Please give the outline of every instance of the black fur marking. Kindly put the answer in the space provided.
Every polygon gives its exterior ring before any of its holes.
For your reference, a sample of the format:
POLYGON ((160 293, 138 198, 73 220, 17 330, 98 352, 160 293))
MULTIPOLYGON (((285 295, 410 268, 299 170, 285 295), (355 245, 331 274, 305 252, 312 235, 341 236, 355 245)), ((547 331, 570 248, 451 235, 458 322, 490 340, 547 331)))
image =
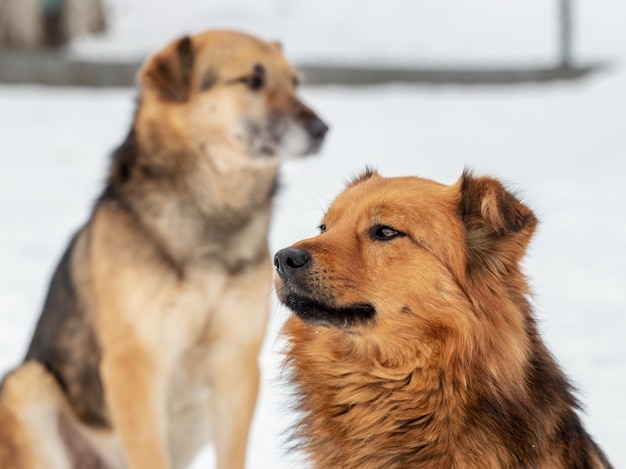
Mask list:
POLYGON ((501 213, 506 230, 510 233, 517 233, 523 230, 535 217, 531 214, 524 214, 515 207, 516 202, 513 196, 507 193, 505 193, 500 202, 502 210, 501 213))
POLYGON ((179 41, 177 48, 178 57, 181 69, 182 83, 186 90, 188 90, 191 80, 191 76, 195 59, 194 54, 192 41, 190 37, 186 36, 179 41))
POLYGON ((535 420, 531 414, 531 410, 517 402, 512 401, 499 396, 483 395, 467 412, 467 421, 476 423, 477 427, 489 427, 493 429, 492 433, 497 436, 515 456, 518 461, 533 462, 537 456, 534 448, 536 444, 536 435, 531 425, 535 420))
MULTIPOLYGON (((141 163, 141 150, 134 125, 133 125, 122 144, 113 152, 111 159, 111 165, 106 187, 96 203, 114 202, 131 215, 135 219, 137 217, 126 199, 125 193, 127 188, 148 179, 157 179, 163 176, 156 166, 148 166, 145 162, 141 163)), ((140 103, 137 110, 141 105, 140 103)))
POLYGON ((160 60, 159 60, 156 67, 158 73, 164 80, 169 81, 173 80, 173 74, 167 62, 160 60))
POLYGON ((315 300, 298 295, 293 294, 289 294, 284 301, 285 305, 304 321, 313 325, 328 327, 343 328, 369 324, 373 322, 376 312, 373 305, 365 303, 355 304, 344 307, 336 307, 323 304, 315 300))
POLYGON ((267 198, 271 199, 275 197, 282 189, 284 185, 281 180, 281 176, 279 173, 274 179, 270 190, 269 197, 267 198))
POLYGON ((365 170, 359 175, 351 180, 346 184, 346 188, 352 187, 364 181, 369 179, 373 176, 378 174, 376 170, 372 167, 366 164, 365 170))
POLYGON ((75 236, 62 258, 52 278, 43 310, 38 322, 25 359, 39 361, 55 376, 77 415, 82 421, 93 426, 108 427, 109 422, 105 412, 104 392, 99 373, 101 354, 92 323, 78 297, 71 269, 71 258, 77 237, 75 236))
POLYGON ((200 90, 203 91, 209 90, 211 88, 218 82, 218 76, 214 69, 208 69, 204 75, 200 86, 200 90))
POLYGON ((459 206, 459 214, 464 223, 468 223, 473 212, 474 201, 472 197, 470 197, 470 192, 469 187, 472 176, 472 172, 466 168, 463 172, 461 177, 462 181, 461 188, 461 193, 462 195, 461 202, 459 206))
POLYGON ((578 416, 573 411, 565 416, 559 428, 559 435, 566 444, 563 450, 563 457, 566 467, 574 469, 595 469, 597 466, 594 460, 594 454, 602 463, 604 468, 610 469, 613 467, 608 461, 603 453, 585 430, 578 416))
POLYGON ((139 146, 135 129, 133 125, 124 141, 114 152, 112 156, 112 165, 109 180, 109 185, 120 186, 130 180, 133 167, 137 164, 139 152, 139 146))

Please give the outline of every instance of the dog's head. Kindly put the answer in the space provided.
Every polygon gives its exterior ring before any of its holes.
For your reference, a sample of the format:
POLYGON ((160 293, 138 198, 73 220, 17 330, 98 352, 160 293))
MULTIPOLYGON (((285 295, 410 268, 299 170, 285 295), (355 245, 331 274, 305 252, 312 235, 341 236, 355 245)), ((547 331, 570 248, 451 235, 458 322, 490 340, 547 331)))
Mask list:
POLYGON ((215 145, 254 157, 299 156, 318 152, 329 127, 297 97, 298 73, 284 56, 278 43, 263 41, 245 34, 229 31, 210 31, 176 40, 147 61, 139 73, 139 80, 142 87, 142 108, 151 108, 145 114, 169 121, 169 125, 182 135, 184 141, 200 147, 215 145))
POLYGON ((369 171, 350 184, 331 206, 322 220, 319 235, 299 242, 277 253, 274 260, 278 274, 276 285, 279 299, 296 314, 302 327, 337 330, 362 341, 369 338, 394 349, 426 349, 450 337, 468 337, 486 329, 476 322, 503 322, 514 328, 523 327, 524 317, 511 317, 492 311, 495 303, 520 300, 528 292, 518 266, 537 223, 533 213, 495 179, 464 174, 457 183, 449 186, 416 177, 385 178, 369 171))

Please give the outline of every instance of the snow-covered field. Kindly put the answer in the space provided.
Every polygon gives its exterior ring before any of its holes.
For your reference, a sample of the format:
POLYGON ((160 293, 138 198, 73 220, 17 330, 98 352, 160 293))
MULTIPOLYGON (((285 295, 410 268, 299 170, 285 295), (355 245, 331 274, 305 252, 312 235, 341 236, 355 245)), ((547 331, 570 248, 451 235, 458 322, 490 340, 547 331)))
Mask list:
MULTIPOLYGON (((587 58, 613 58, 614 66, 606 72, 576 83, 495 88, 444 88, 397 85, 353 89, 340 87, 303 88, 304 97, 333 127, 320 157, 287 164, 283 173, 284 188, 277 200, 270 245, 273 251, 315 232, 320 216, 344 182, 369 163, 386 175, 417 174, 451 184, 465 167, 502 178, 520 191, 542 219, 530 251, 525 268, 532 281, 536 307, 546 341, 580 390, 587 426, 618 467, 626 467, 626 243, 626 193, 623 182, 626 171, 626 31, 626 7, 617 0, 577 1, 581 34, 577 47, 587 58)), ((40 309, 51 272, 72 232, 84 221, 102 185, 110 151, 123 137, 131 120, 135 90, 56 89, 0 86, 0 287, 0 372, 20 361, 40 309)), ((318 23, 327 18, 328 35, 308 24, 300 33, 289 26, 289 10, 302 24, 306 2, 265 1, 277 8, 282 4, 288 13, 241 16, 239 26, 272 38, 278 35, 262 28, 283 24, 286 48, 303 60, 309 57, 414 60, 408 48, 396 50, 393 41, 378 41, 379 52, 368 56, 373 40, 361 24, 340 23, 348 13, 336 6, 336 15, 311 14, 318 23), (332 50, 333 40, 343 29, 348 43, 332 50)), ((265 379, 250 442, 249 467, 259 469, 297 467, 281 449, 288 418, 283 388, 278 380, 280 359, 276 334, 287 313, 275 305, 270 331, 261 360, 265 379)), ((123 45, 138 54, 157 47, 179 31, 155 26, 165 24, 162 2, 152 1, 144 22, 135 19, 134 28, 145 27, 146 33, 127 40, 121 19, 108 39, 111 52, 123 45)), ((410 36, 410 22, 398 11, 398 35, 406 46, 413 38, 421 49, 444 47, 425 32, 422 39, 410 36)), ((177 25, 187 18, 193 31, 203 22, 186 10, 206 2, 185 0, 173 19, 177 25)), ((395 33, 391 16, 378 17, 367 9, 367 21, 388 34, 395 33)), ((437 9, 434 2, 419 1, 425 12, 458 17, 462 12, 437 9)), ((527 29, 529 46, 513 50, 543 51, 542 35, 535 37, 527 29)), ((75 46, 87 55, 106 47, 106 38, 97 46, 86 41, 75 46)), ((493 23, 487 0, 480 0, 484 26, 493 23)), ((244 2, 240 0, 229 10, 230 26, 234 26, 244 2)), ((213 468, 210 448, 193 467, 213 468)), ((456 37, 468 56, 483 57, 471 45, 456 37)), ((546 19, 530 7, 519 17, 546 19)), ((481 45, 494 44, 491 34, 482 30, 481 45)), ((420 10, 408 2, 397 2, 415 16, 420 10)), ((116 0, 112 4, 135 8, 129 1, 116 0)), ((494 50, 500 54, 507 48, 495 40, 494 50)))

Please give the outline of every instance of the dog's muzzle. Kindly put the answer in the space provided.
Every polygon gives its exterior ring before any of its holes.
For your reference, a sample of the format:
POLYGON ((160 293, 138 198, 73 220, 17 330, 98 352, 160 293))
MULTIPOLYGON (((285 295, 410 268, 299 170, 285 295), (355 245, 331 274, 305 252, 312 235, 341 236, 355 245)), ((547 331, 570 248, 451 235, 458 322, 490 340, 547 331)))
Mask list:
POLYGON ((305 154, 314 154, 319 151, 329 130, 329 126, 322 120, 318 116, 318 115, 305 105, 303 103, 299 102, 300 109, 296 112, 296 120, 298 121, 301 128, 305 133, 308 141, 308 147, 305 151, 305 154))
POLYGON ((306 125, 306 129, 311 139, 319 145, 323 142, 325 136, 330 128, 320 119, 316 115, 307 121, 306 125))
POLYGON ((313 263, 311 255, 302 249, 292 248, 286 248, 277 252, 274 257, 274 264, 280 278, 278 284, 277 293, 279 300, 301 319, 310 324, 318 326, 340 328, 349 328, 370 324, 375 320, 376 311, 373 305, 367 302, 338 305, 331 292, 320 289, 319 278, 312 281, 311 277, 315 270, 310 268, 313 263))

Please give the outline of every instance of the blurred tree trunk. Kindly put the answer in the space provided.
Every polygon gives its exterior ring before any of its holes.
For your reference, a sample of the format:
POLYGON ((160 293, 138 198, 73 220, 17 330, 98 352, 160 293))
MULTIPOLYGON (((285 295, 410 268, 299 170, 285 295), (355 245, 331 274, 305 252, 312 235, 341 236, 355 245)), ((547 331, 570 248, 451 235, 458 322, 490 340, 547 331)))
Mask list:
POLYGON ((60 47, 68 41, 69 37, 63 26, 63 20, 64 0, 39 0, 41 4, 41 10, 40 15, 43 31, 43 44, 45 47, 52 48, 60 47))
POLYGON ((40 0, 0 0, 0 46, 26 48, 37 48, 43 43, 43 33, 41 25, 41 7, 40 0))
POLYGON ((106 30, 106 26, 105 13, 102 0, 64 0, 65 5, 63 19, 64 17, 64 27, 69 37, 73 38, 78 36, 102 33, 106 30))
POLYGON ((106 30, 106 24, 103 0, 0 0, 0 47, 6 47, 26 49, 46 48, 56 48, 65 44, 73 38, 81 35, 101 33, 106 30))

